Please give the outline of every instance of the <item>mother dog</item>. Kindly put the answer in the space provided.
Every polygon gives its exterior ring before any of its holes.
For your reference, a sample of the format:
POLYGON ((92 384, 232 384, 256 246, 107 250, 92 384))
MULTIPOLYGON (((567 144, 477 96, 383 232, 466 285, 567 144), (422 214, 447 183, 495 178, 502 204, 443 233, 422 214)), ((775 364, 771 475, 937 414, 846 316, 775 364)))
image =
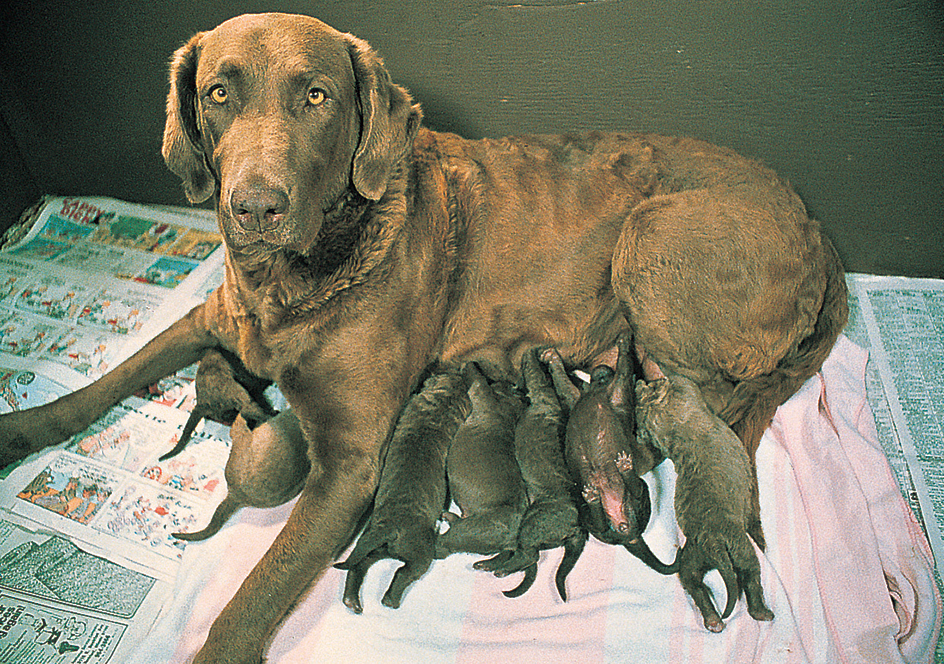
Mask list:
MULTIPOLYGON (((299 500, 282 532, 218 618, 197 662, 258 662, 278 622, 347 544, 377 485, 382 450, 407 397, 428 370, 475 360, 491 378, 513 378, 526 348, 555 345, 570 365, 593 366, 629 328, 649 370, 684 374, 698 385, 702 396, 753 452, 776 408, 819 368, 846 320, 846 295, 842 270, 833 249, 790 188, 772 172, 727 150, 698 141, 639 134, 589 134, 474 141, 421 128, 421 113, 406 91, 391 82, 381 60, 365 43, 307 16, 268 14, 240 16, 194 38, 174 54, 163 154, 194 203, 216 196, 218 219, 227 247, 226 282, 210 298, 97 383, 45 406, 0 418, 0 461, 13 461, 80 431, 107 408, 133 391, 221 347, 236 354, 254 375, 277 382, 298 417, 312 466, 299 500)), ((682 553, 682 579, 690 590, 712 566, 739 578, 754 618, 770 618, 759 591, 759 566, 754 552, 731 560, 727 538, 746 534, 701 532, 693 525, 682 553)), ((706 504, 684 506, 693 514, 714 509, 706 504)), ((750 533, 761 538, 758 520, 750 533)))

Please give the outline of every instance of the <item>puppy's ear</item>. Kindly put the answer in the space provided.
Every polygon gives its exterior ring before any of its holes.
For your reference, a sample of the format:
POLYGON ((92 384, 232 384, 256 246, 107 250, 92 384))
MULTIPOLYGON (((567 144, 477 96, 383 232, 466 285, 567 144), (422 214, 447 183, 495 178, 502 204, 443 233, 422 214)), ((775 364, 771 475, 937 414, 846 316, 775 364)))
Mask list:
POLYGON ((216 182, 206 163, 197 117, 196 74, 200 39, 204 33, 198 33, 189 42, 174 53, 170 69, 170 90, 168 95, 165 127, 162 152, 165 162, 171 171, 181 178, 188 200, 193 203, 203 202, 215 192, 216 182))
POLYGON ((379 200, 386 190, 387 183, 396 164, 411 149, 422 115, 419 105, 415 104, 406 90, 393 84, 381 59, 366 42, 348 34, 350 56, 357 85, 361 119, 360 140, 353 159, 352 180, 357 191, 368 200, 379 200))
POLYGON ((640 379, 636 381, 635 388, 635 394, 637 405, 637 417, 641 408, 648 408, 663 402, 667 396, 670 386, 668 379, 664 378, 660 378, 649 382, 640 379))
POLYGON ((672 382, 667 378, 661 378, 650 382, 653 392, 655 398, 655 402, 661 404, 667 399, 672 389, 672 382))

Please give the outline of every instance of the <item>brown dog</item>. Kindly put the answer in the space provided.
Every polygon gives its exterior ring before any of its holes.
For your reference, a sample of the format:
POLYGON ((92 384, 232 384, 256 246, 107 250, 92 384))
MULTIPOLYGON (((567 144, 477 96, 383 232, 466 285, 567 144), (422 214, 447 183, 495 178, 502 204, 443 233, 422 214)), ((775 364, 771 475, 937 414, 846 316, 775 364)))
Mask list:
POLYGON ((234 421, 237 415, 242 415, 244 424, 251 428, 277 414, 263 393, 270 383, 249 373, 236 356, 222 348, 207 350, 199 363, 195 380, 196 403, 174 447, 159 458, 162 461, 175 456, 185 448, 200 421, 205 418, 229 423, 234 421))
MULTIPOLYGON (((413 386, 432 363, 455 367, 474 359, 490 379, 513 379, 525 348, 555 346, 572 365, 593 366, 629 323, 639 346, 664 370, 691 377, 702 396, 753 452, 776 408, 822 365, 847 317, 845 282, 837 256, 790 187, 768 170, 725 149, 694 140, 637 134, 588 134, 471 141, 421 128, 421 113, 406 91, 392 83, 380 59, 367 44, 309 17, 268 13, 238 17, 195 37, 173 56, 164 156, 194 202, 216 196, 219 224, 227 245, 227 280, 210 298, 101 380, 49 405, 0 417, 0 462, 12 462, 81 430, 123 396, 201 358, 208 348, 223 347, 235 353, 252 374, 277 383, 298 418, 312 464, 307 482, 283 531, 216 621, 196 662, 259 662, 269 636, 306 588, 331 565, 368 507, 379 477, 381 451, 413 386)), ((704 553, 707 565, 730 564, 723 550, 704 553)))
MULTIPOLYGON (((617 341, 618 355, 615 370, 604 364, 594 369, 590 375, 590 383, 582 391, 570 381, 560 357, 553 349, 545 353, 555 390, 561 402, 569 413, 565 432, 564 455, 573 476, 581 488, 580 507, 582 526, 602 542, 622 545, 651 568, 662 574, 673 574, 679 570, 675 564, 665 564, 656 557, 643 537, 651 515, 651 505, 648 487, 635 470, 635 459, 644 456, 635 435, 635 380, 631 344, 626 334, 617 341)), ((655 458, 651 451, 648 458, 655 458)))
POLYGON ((556 587, 562 600, 567 598, 565 581, 584 548, 588 535, 580 526, 577 502, 577 484, 564 459, 562 444, 566 425, 561 406, 550 379, 535 348, 526 352, 522 359, 521 375, 529 402, 517 423, 514 436, 515 455, 527 489, 529 503, 522 517, 514 546, 491 558, 474 564, 474 568, 490 571, 501 576, 524 570, 524 578, 516 588, 503 592, 508 597, 518 597, 529 589, 536 577, 537 564, 541 550, 564 546, 564 555, 555 576, 556 587))
POLYGON ((214 512, 208 525, 200 531, 189 533, 174 533, 175 537, 188 541, 203 540, 218 532, 232 514, 245 505, 258 508, 273 507, 285 503, 300 492, 309 472, 307 448, 296 417, 291 410, 286 410, 250 431, 242 414, 238 415, 231 428, 231 447, 224 473, 227 485, 227 495, 214 512))

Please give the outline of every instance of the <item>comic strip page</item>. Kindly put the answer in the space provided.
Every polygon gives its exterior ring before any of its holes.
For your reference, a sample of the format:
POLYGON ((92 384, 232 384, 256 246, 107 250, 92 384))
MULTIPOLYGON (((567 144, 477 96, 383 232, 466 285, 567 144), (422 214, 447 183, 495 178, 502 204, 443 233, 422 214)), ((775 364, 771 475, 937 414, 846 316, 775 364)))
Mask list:
MULTIPOLYGON (((226 426, 202 421, 184 451, 166 460, 159 458, 175 446, 195 402, 195 367, 190 367, 121 403, 83 432, 63 444, 28 459, 0 475, 0 662, 104 663, 125 661, 123 654, 143 636, 164 601, 186 545, 174 533, 203 527, 226 491, 223 469, 231 446, 226 426)), ((212 212, 134 205, 104 198, 46 198, 0 242, 0 413, 47 403, 100 377, 202 300, 223 281, 223 250, 212 212)))
POLYGON ((144 342, 204 299, 223 263, 222 242, 212 214, 205 211, 196 212, 150 208, 102 198, 48 198, 28 222, 31 228, 14 243, 7 243, 0 254, 0 352, 22 358, 41 359, 82 376, 88 382, 104 374, 144 342))

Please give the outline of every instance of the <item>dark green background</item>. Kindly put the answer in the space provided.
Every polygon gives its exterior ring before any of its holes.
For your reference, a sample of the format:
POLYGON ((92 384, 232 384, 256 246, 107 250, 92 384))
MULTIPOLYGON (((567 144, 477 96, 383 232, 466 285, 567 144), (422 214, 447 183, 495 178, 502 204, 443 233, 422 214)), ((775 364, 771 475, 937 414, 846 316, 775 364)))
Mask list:
POLYGON ((937 0, 779 1, 684 0, 514 1, 457 0, 439 3, 410 1, 240 2, 163 2, 159 0, 85 3, 8 0, 0 11, 0 223, 6 223, 42 193, 105 195, 133 201, 184 204, 183 192, 160 158, 168 57, 195 31, 208 28, 240 12, 276 10, 309 13, 369 41, 385 58, 392 75, 423 104, 428 125, 473 137, 592 128, 642 130, 696 136, 729 146, 769 164, 791 180, 835 242, 850 271, 944 277, 944 11, 937 0))

